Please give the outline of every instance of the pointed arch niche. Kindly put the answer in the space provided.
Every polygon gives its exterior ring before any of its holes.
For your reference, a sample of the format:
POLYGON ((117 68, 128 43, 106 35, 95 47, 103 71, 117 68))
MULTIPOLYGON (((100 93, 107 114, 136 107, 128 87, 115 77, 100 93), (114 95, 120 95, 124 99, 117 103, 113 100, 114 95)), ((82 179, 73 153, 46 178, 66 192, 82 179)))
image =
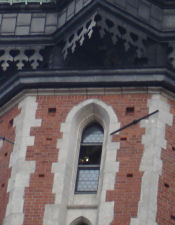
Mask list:
POLYGON ((62 139, 58 139, 57 147, 59 150, 58 161, 52 165, 52 171, 54 175, 53 193, 55 194, 55 204, 51 205, 46 205, 44 219, 44 225, 58 225, 62 224, 71 225, 77 225, 81 222, 87 225, 108 225, 112 222, 114 215, 114 202, 106 202, 106 190, 114 190, 115 178, 119 168, 119 164, 116 160, 117 151, 119 148, 119 142, 113 142, 110 133, 120 127, 117 117, 111 106, 97 99, 90 99, 82 102, 72 108, 67 117, 65 123, 62 123, 61 128, 63 135, 62 139), (103 129, 104 133, 104 137, 101 155, 100 173, 97 192, 93 193, 82 193, 76 194, 75 191, 76 179, 80 147, 83 130, 92 122, 98 123, 103 129), (77 218, 87 218, 87 221, 78 221, 78 224, 74 223, 77 218))
POLYGON ((70 225, 92 225, 90 222, 87 218, 81 216, 81 217, 78 218, 73 221, 70 225))

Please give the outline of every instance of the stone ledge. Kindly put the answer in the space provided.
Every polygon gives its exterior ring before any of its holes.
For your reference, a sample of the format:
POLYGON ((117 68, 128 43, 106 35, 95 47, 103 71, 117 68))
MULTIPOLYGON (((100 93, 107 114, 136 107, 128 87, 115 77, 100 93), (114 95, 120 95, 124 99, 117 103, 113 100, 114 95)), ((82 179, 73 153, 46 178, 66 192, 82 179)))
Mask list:
POLYGON ((55 88, 59 89, 68 88, 73 88, 94 87, 98 88, 115 87, 145 87, 161 87, 166 89, 173 93, 175 92, 175 73, 172 72, 166 69, 151 69, 130 69, 106 70, 66 71, 61 70, 49 71, 24 72, 20 72, 3 84, 0 88, 0 107, 16 95, 21 91, 25 89, 35 89, 44 88, 42 89, 55 88))

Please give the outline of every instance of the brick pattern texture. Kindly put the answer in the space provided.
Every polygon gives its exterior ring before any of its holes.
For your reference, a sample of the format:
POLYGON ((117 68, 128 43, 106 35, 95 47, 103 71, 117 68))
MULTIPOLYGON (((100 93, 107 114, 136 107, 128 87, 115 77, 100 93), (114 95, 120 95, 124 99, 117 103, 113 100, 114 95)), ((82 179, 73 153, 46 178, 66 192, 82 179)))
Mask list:
POLYGON ((175 131, 174 133, 175 127, 175 104, 172 100, 168 102, 171 106, 171 112, 173 116, 173 123, 172 127, 168 126, 166 127, 166 131, 167 149, 163 149, 162 152, 161 158, 163 162, 163 165, 162 174, 159 179, 159 183, 158 202, 158 207, 157 220, 159 225, 171 225, 175 224, 175 131))
MULTIPOLYGON (((118 134, 113 137, 114 141, 120 142, 120 148, 117 156, 117 160, 120 164, 119 171, 116 176, 115 190, 107 192, 107 201, 114 201, 115 203, 114 219, 111 225, 130 225, 130 219, 137 217, 138 204, 140 196, 141 181, 143 173, 138 170, 140 165, 144 147, 141 143, 142 136, 145 132, 145 128, 140 128, 139 124, 137 124, 132 126, 125 129, 118 134)), ((121 127, 133 121, 134 119, 139 118, 148 113, 147 104, 147 95, 126 95, 119 98, 120 99, 113 100, 117 103, 113 107, 116 113, 121 124, 121 127), (134 107, 134 112, 130 111, 130 109, 127 113, 127 107, 134 107)))
MULTIPOLYGON (((134 118, 138 118, 148 113, 147 104, 148 95, 129 95, 89 96, 91 97, 83 96, 41 96, 37 98, 38 103, 37 118, 42 119, 42 125, 38 128, 32 128, 31 135, 35 136, 35 143, 33 147, 28 147, 27 160, 36 161, 36 173, 31 175, 30 183, 30 187, 26 188, 25 193, 25 201, 24 208, 25 216, 24 225, 42 225, 45 205, 54 203, 54 196, 52 193, 53 175, 51 171, 52 162, 56 162, 59 153, 59 149, 56 149, 56 143, 57 139, 61 138, 60 126, 65 120, 68 113, 72 108, 75 105, 89 98, 97 98, 112 106, 116 112, 120 122, 121 122, 121 126, 131 122, 134 118), (126 112, 127 107, 134 107, 134 112, 126 112), (56 108, 56 113, 53 109, 56 108), (47 111, 51 108, 50 112, 47 111)), ((141 138, 144 133, 144 129, 139 127, 139 125, 135 125, 114 136, 114 141, 121 141, 121 147, 119 151, 117 160, 120 162, 120 170, 116 177, 115 191, 109 191, 107 195, 107 201, 115 201, 115 217, 112 225, 125 224, 129 224, 131 217, 137 217, 137 210, 140 192, 142 173, 139 172, 139 166, 143 151, 143 147, 141 143, 141 138)))
MULTIPOLYGON (((8 179, 10 178, 11 170, 9 167, 9 162, 11 153, 13 149, 13 145, 5 141, 0 149, 0 225, 4 224, 3 223, 3 218, 5 217, 5 213, 8 201, 9 196, 7 192, 8 179)), ((2 137, 6 136, 5 137, 14 142, 15 138, 15 128, 13 125, 13 120, 20 112, 21 111, 17 108, 19 107, 14 107, 13 109, 7 112, 4 116, 0 117, 0 136, 2 137)))
MULTIPOLYGON (((26 160, 31 160, 36 162, 36 168, 35 173, 31 174, 29 187, 25 188, 24 203, 24 225, 43 225, 43 220, 45 204, 54 204, 55 195, 52 193, 53 179, 53 174, 51 171, 52 163, 56 162, 59 157, 59 151, 56 147, 58 139, 62 138, 62 134, 60 131, 61 123, 64 123, 68 112, 76 105, 89 98, 96 98, 112 106, 117 115, 118 119, 122 126, 131 122, 135 119, 143 116, 148 113, 147 101, 151 96, 147 94, 122 94, 114 95, 92 95, 88 96, 84 95, 42 96, 37 97, 38 106, 36 118, 42 120, 41 127, 35 127, 31 128, 31 135, 35 137, 35 141, 34 146, 28 146, 26 160)), ((129 225, 131 218, 137 217, 138 204, 140 196, 141 182, 143 173, 139 171, 141 160, 143 153, 142 137, 145 133, 145 129, 136 124, 128 128, 113 136, 113 141, 121 142, 116 159, 120 164, 119 171, 116 175, 115 190, 107 190, 106 201, 114 201, 115 205, 114 210, 114 218, 111 225, 129 225)), ((161 157, 163 161, 163 171, 159 181, 158 206, 157 221, 159 225, 169 225, 174 223, 175 213, 175 194, 174 196, 175 184, 174 180, 175 178, 175 152, 172 148, 173 146, 175 150, 175 137, 174 133, 175 125, 175 120, 172 127, 166 127, 167 150, 163 149, 161 157)), ((7 182, 10 175, 10 169, 8 168, 10 153, 12 150, 12 146, 6 142, 0 150, 0 225, 2 225, 4 215, 8 199, 7 188, 7 182), (7 151, 8 155, 4 156, 7 151)), ((0 136, 6 136, 10 139, 14 140, 15 136, 15 132, 14 128, 8 126, 10 120, 16 116, 19 112, 16 107, 10 111, 2 118, 0 136)), ((171 113, 175 116, 175 102, 169 101, 171 105, 171 113)))

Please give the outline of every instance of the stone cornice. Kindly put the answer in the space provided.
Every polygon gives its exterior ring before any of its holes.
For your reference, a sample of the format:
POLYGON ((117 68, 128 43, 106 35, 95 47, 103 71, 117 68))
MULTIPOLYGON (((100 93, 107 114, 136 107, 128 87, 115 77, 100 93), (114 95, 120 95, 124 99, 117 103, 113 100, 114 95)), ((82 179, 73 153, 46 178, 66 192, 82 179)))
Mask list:
POLYGON ((171 10, 173 6, 175 9, 175 4, 174 0, 147 0, 147 1, 152 3, 156 5, 158 5, 163 8, 171 8, 171 10))
POLYGON ((161 87, 175 93, 175 73, 172 72, 166 69, 156 68, 143 69, 137 68, 139 69, 129 69, 107 70, 97 70, 67 71, 63 70, 47 71, 25 72, 20 72, 4 83, 0 88, 0 107, 21 91, 25 89, 53 88, 57 89, 70 88, 85 88, 92 87, 98 88, 111 87, 144 87, 161 87))

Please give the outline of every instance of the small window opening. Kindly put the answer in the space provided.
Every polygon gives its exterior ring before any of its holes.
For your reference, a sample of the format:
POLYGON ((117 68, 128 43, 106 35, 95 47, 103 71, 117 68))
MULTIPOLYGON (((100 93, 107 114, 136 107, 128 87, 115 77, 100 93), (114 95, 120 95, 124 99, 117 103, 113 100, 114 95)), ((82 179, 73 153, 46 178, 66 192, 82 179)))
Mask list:
POLYGON ((47 141, 51 141, 53 139, 49 137, 46 138, 47 141))
POLYGON ((133 177, 133 174, 129 173, 128 175, 127 173, 127 177, 133 177))
POLYGON ((75 192, 78 193, 96 193, 98 188, 98 184, 100 169, 101 156, 102 152, 103 137, 104 135, 102 127, 97 123, 94 122, 86 127, 83 132, 80 147, 79 159, 78 164, 77 176, 75 192))
POLYGON ((48 108, 48 113, 51 114, 55 114, 56 112, 56 108, 48 108))
POLYGON ((45 177, 45 175, 43 174, 39 174, 39 177, 45 177))
POLYGON ((9 122, 9 127, 12 127, 13 125, 13 120, 12 118, 9 122))
POLYGON ((122 141, 126 141, 127 139, 127 137, 121 137, 120 140, 122 141))
POLYGON ((173 145, 172 150, 175 151, 175 146, 174 147, 173 145))
POLYGON ((169 188, 169 184, 165 183, 164 182, 164 186, 167 188, 169 188))
POLYGON ((134 112, 134 107, 127 107, 126 110, 126 114, 133 114, 134 112))
POLYGON ((175 221, 175 216, 173 215, 171 215, 171 219, 175 221))

